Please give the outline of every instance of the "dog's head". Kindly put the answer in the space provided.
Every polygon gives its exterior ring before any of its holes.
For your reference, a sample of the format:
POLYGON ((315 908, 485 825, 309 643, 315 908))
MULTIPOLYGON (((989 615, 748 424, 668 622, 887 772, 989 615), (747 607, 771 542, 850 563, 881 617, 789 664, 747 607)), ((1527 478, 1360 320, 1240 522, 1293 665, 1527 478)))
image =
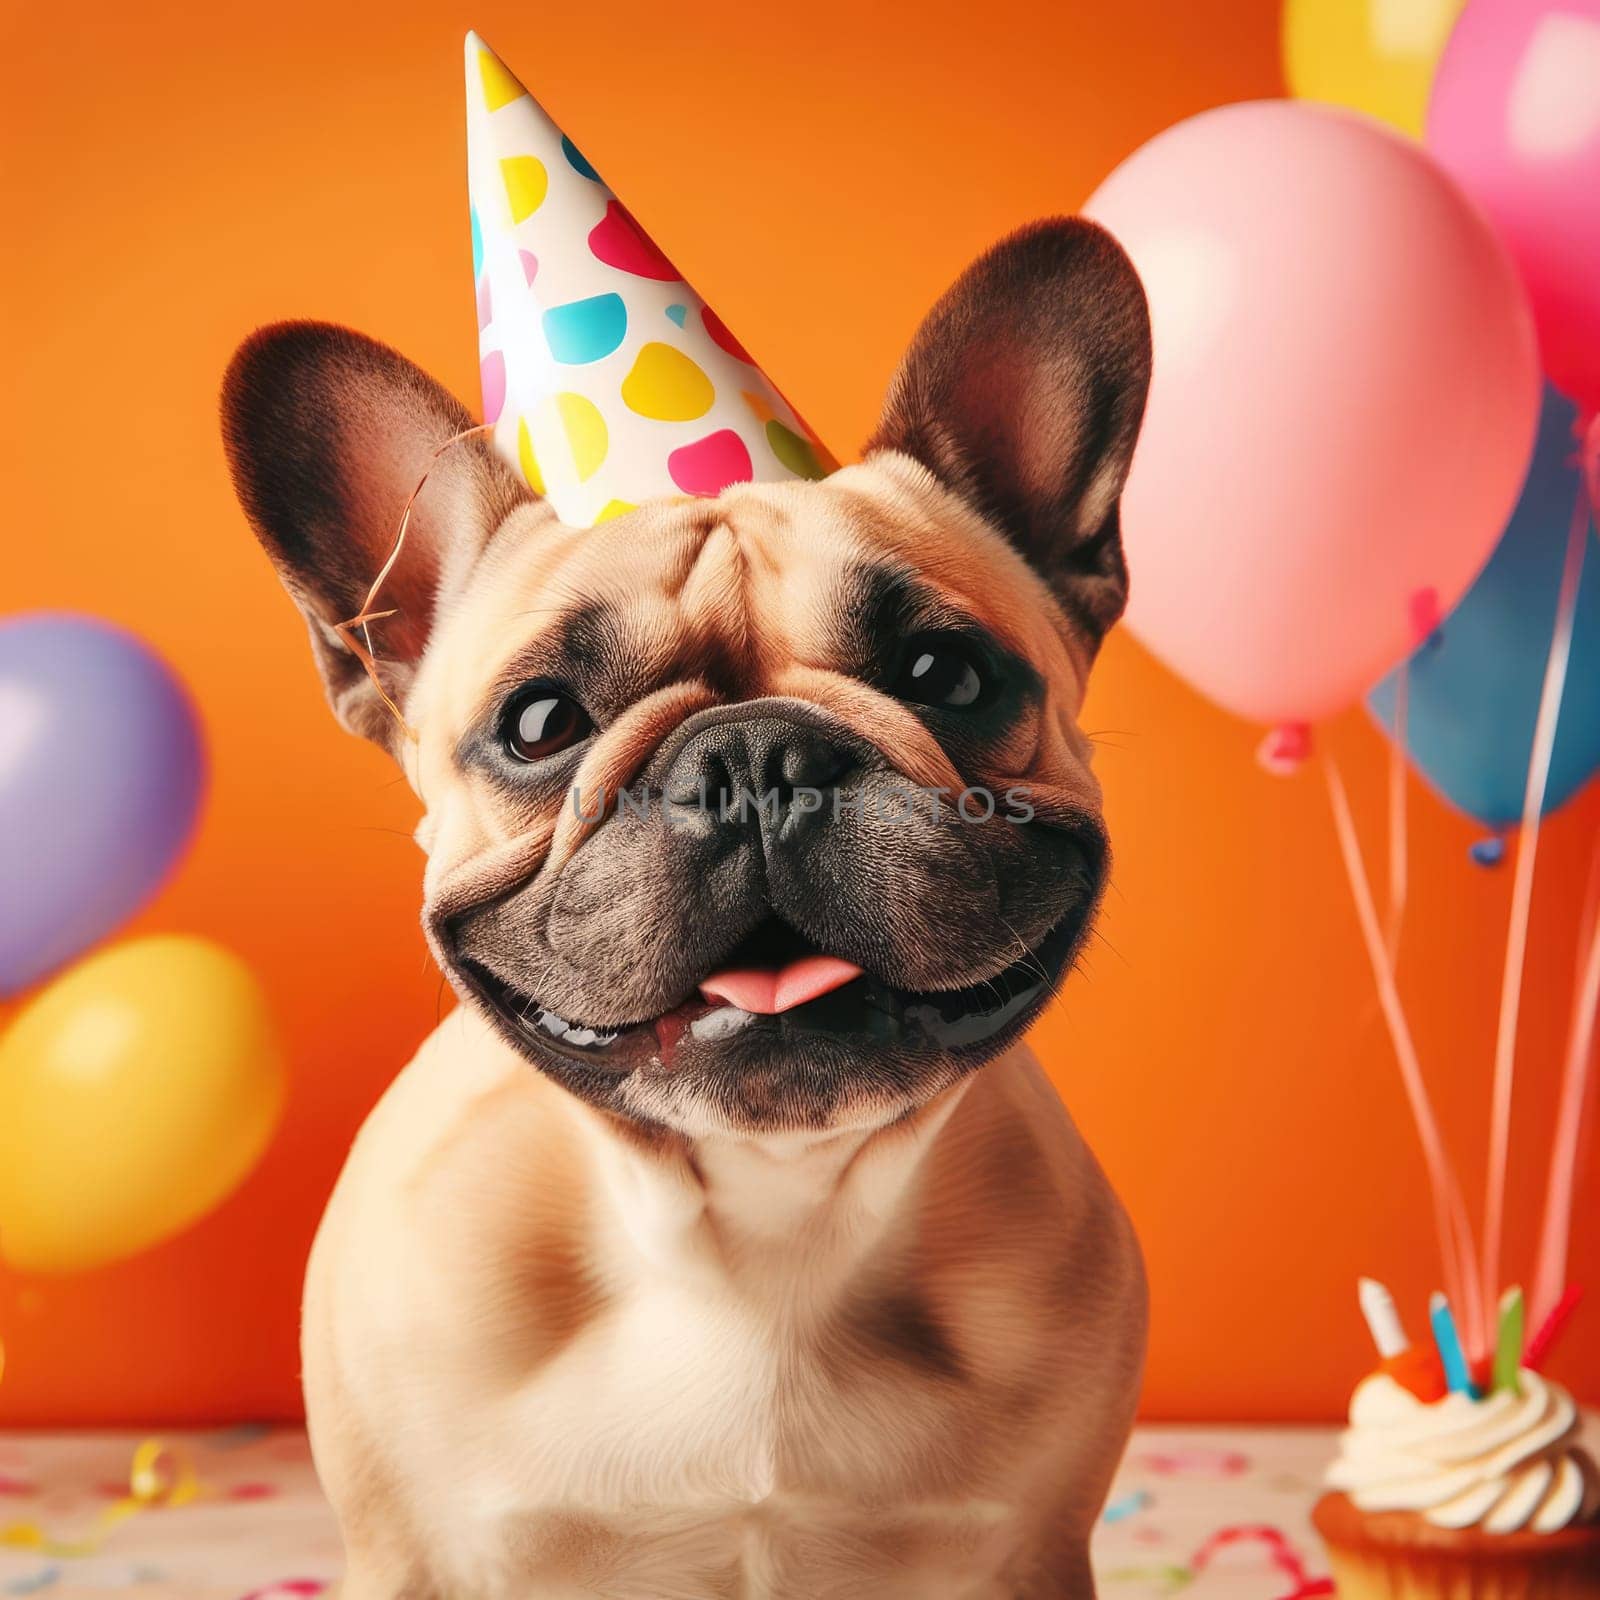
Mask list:
POLYGON ((227 447, 242 503, 306 621, 329 696, 342 723, 394 750, 425 802, 425 927, 450 982, 530 1061, 603 1109, 687 1131, 871 1125, 893 1119, 1001 1051, 1042 1008, 1085 938, 1107 867, 1098 791, 1076 718, 1096 648, 1126 600, 1117 506, 1142 415, 1151 358, 1145 300, 1131 265, 1105 233, 1078 221, 1041 224, 1004 242, 968 270, 927 318, 903 361, 863 460, 818 483, 740 485, 713 499, 651 503, 588 531, 565 528, 479 435, 432 455, 472 422, 461 406, 399 354, 341 328, 295 323, 262 330, 234 358, 222 399, 227 447), (405 542, 374 603, 370 635, 390 708, 337 624, 358 615, 392 548, 402 507, 426 469, 405 542))

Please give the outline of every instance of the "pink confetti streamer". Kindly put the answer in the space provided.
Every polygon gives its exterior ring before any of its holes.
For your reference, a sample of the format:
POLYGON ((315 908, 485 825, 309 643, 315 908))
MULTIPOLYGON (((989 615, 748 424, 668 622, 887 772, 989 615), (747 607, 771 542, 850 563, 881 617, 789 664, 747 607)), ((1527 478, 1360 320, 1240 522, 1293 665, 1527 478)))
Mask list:
POLYGON ((1293 1587, 1277 1600, 1306 1600, 1312 1596, 1331 1594, 1335 1591, 1331 1579, 1311 1577, 1298 1550, 1282 1531, 1269 1525, 1239 1525, 1224 1528, 1212 1535, 1190 1561, 1191 1577, 1202 1572, 1221 1549, 1241 1543, 1259 1543, 1265 1546, 1271 1564, 1287 1578, 1293 1587))
POLYGON ((1149 1452, 1140 1458, 1140 1465, 1154 1473, 1166 1476, 1192 1475, 1210 1477, 1233 1477, 1245 1473, 1250 1465, 1249 1457, 1237 1450, 1192 1446, 1149 1452))

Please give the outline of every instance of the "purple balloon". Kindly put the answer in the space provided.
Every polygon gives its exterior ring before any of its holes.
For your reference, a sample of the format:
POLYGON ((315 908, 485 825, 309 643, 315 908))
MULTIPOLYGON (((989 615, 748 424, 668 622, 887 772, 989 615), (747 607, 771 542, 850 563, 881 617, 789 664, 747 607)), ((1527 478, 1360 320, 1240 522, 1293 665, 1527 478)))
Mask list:
POLYGON ((193 829, 203 781, 204 757, 194 706, 170 669, 131 633, 90 617, 37 612, 0 623, 0 996, 14 993, 64 964, 123 923, 153 894, 179 857, 193 829))

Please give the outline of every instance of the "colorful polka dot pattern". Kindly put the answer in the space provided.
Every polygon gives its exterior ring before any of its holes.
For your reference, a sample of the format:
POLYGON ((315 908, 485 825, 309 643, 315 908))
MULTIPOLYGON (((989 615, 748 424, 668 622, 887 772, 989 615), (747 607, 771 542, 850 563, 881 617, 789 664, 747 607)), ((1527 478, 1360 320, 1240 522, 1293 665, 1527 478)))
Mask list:
POLYGON ((523 96, 527 92, 520 83, 491 51, 481 49, 477 55, 477 63, 480 73, 483 101, 489 111, 495 111, 523 96))
POLYGON ((669 344, 652 342, 642 347, 621 387, 621 397, 628 409, 645 418, 668 422, 687 422, 703 417, 712 407, 716 396, 712 381, 694 360, 669 344))
POLYGON ((535 213, 543 203, 548 191, 548 173, 542 162, 531 156, 517 156, 504 159, 501 163, 502 177, 513 223, 520 223, 535 213))
POLYGON ((733 483, 817 479, 834 463, 742 347, 507 68, 474 34, 466 44, 472 253, 479 326, 483 413, 503 453, 569 525, 592 526, 625 516, 646 500, 667 496, 714 496, 733 483))
POLYGON ((506 392, 506 370, 503 352, 493 349, 483 357, 480 364, 480 371, 484 421, 491 424, 498 422, 503 412, 506 392))
POLYGON ((609 293, 549 308, 543 315, 543 330, 549 349, 557 362, 572 365, 585 364, 602 359, 618 348, 623 340, 627 325, 626 307, 620 295, 609 293))
POLYGON ((660 250, 619 202, 614 199, 608 203, 605 215, 588 236, 588 248, 599 261, 631 275, 665 282, 679 282, 679 274, 660 250))
POLYGON ((668 468, 673 481, 685 494, 714 496, 731 484, 752 481, 752 464, 749 451, 739 434, 730 429, 721 429, 697 441, 674 450, 668 457, 668 468))

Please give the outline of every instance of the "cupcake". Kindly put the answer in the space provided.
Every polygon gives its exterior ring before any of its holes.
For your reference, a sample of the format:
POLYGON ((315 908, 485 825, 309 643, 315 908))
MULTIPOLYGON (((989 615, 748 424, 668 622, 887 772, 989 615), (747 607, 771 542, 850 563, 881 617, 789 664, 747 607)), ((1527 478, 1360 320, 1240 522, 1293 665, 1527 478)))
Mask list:
POLYGON ((1535 1372, 1521 1368, 1515 1379, 1482 1398, 1457 1390, 1433 1398, 1380 1369, 1356 1388, 1339 1455, 1324 1479, 1329 1490, 1314 1508, 1313 1520, 1327 1547, 1340 1600, 1600 1600, 1600 1473, 1578 1442, 1580 1416, 1571 1395, 1535 1372))

